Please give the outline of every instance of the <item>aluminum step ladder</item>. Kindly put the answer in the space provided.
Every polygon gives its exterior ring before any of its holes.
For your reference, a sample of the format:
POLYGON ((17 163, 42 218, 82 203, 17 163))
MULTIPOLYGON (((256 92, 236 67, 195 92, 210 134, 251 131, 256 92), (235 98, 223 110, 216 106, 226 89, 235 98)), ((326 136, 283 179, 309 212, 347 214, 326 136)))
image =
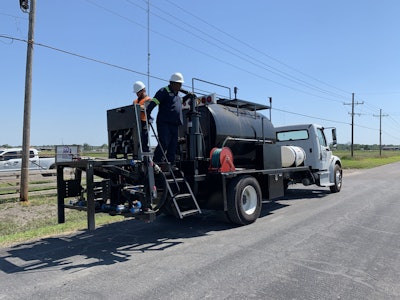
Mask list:
POLYGON ((182 171, 178 169, 173 170, 168 163, 169 168, 167 171, 163 172, 166 178, 166 186, 168 190, 169 195, 171 199, 175 209, 180 219, 182 219, 185 217, 198 214, 201 214, 201 210, 193 193, 189 183, 184 176, 182 171))

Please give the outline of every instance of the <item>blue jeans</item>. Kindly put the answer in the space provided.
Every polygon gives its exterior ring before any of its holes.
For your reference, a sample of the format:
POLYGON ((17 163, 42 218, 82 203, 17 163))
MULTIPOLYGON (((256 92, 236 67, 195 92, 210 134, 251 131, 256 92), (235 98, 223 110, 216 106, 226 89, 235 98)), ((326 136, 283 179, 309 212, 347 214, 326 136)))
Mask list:
POLYGON ((141 121, 142 130, 141 132, 141 136, 142 148, 143 152, 149 152, 148 137, 148 130, 147 126, 146 121, 141 121))
POLYGON ((178 142, 178 124, 162 123, 157 123, 157 128, 159 143, 156 148, 154 154, 154 162, 162 162, 164 157, 162 153, 161 147, 166 152, 167 161, 173 164, 175 160, 175 158, 178 142))

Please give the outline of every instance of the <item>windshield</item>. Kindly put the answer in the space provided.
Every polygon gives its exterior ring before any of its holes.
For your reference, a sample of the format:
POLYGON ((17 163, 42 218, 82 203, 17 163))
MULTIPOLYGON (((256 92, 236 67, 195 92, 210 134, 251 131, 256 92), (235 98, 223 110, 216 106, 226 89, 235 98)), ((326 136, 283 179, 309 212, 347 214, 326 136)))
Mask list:
POLYGON ((308 131, 304 129, 305 130, 297 130, 287 131, 277 132, 277 141, 287 141, 304 140, 308 139, 309 135, 308 136, 308 131))

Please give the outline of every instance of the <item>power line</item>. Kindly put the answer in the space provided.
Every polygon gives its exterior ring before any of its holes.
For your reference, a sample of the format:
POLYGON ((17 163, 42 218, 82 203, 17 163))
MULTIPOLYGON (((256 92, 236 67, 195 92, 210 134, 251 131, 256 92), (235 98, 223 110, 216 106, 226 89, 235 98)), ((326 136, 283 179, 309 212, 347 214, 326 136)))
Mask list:
MULTIPOLYGON (((141 72, 125 67, 110 63, 97 59, 86 56, 69 51, 58 48, 44 44, 35 42, 32 43, 32 44, 53 50, 59 52, 74 56, 80 58, 98 63, 109 66, 115 68, 127 71, 141 75, 146 76, 147 76, 147 74, 143 72, 141 72)), ((0 34, 0 37, 12 40, 28 43, 28 41, 24 39, 20 38, 12 37, 0 34)), ((154 76, 150 76, 154 79, 165 81, 165 80, 159 77, 154 76)))
POLYGON ((390 136, 390 137, 399 141, 400 141, 400 138, 398 136, 394 136, 390 134, 385 131, 382 131, 385 135, 390 136))
POLYGON ((3 13, 0 12, 0 15, 2 15, 10 17, 16 19, 22 19, 26 21, 30 20, 29 19, 25 17, 22 17, 9 14, 3 13))
MULTIPOLYGON (((285 63, 259 50, 247 43, 243 41, 213 25, 183 8, 172 1, 166 1, 183 11, 187 14, 193 17, 196 17, 196 20, 198 20, 220 32, 232 39, 239 42, 247 47, 254 50, 275 61, 295 71, 312 79, 327 85, 329 86, 328 84, 308 75, 301 71, 292 67, 285 63)), ((144 28, 143 25, 128 18, 94 2, 95 1, 86 0, 88 2, 105 10, 117 16, 144 28)), ((185 25, 190 27, 214 39, 216 39, 212 36, 186 22, 182 21, 185 25)), ((282 71, 272 67, 278 72, 280 72, 298 80, 305 82, 306 86, 310 83, 306 82, 282 71)), ((239 50, 235 48, 231 47, 226 43, 222 42, 223 44, 240 53, 246 55, 246 54, 239 50)), ((169 15, 172 16, 172 15, 157 7, 153 5, 152 6, 169 15)), ((253 57, 249 56, 248 57, 263 64, 264 63, 253 57)), ((134 4, 144 10, 146 9, 136 4, 134 4)), ((132 1, 127 0, 128 3, 133 4, 132 1)), ((343 92, 347 93, 349 92, 339 89, 343 92)), ((9 16, 16 17, 8 14, 3 14, 9 16)), ((336 87, 332 86, 331 87, 337 89, 336 87)), ((323 92, 323 89, 318 91, 323 92)), ((141 0, 145 3, 147 1, 141 0)), ((331 91, 324 91, 330 93, 330 92, 331 91)), ((269 78, 263 78, 267 80, 269 78)), ((313 86, 319 89, 319 87, 313 86)), ((326 97, 322 99, 327 99, 326 97)))
MULTIPOLYGON (((391 127, 392 129, 393 130, 397 132, 399 131, 400 123, 398 122, 391 116, 392 114, 391 112, 391 115, 385 115, 386 116, 388 116, 390 121, 394 123, 394 126, 390 126, 390 124, 387 124, 386 128, 391 127)), ((375 115, 376 112, 382 110, 376 107, 377 106, 370 105, 366 102, 363 104, 366 104, 367 108, 368 108, 373 112, 372 116, 376 117, 378 115, 375 115)), ((392 137, 394 137, 390 135, 390 134, 385 131, 381 130, 383 134, 384 133, 392 137)), ((397 137, 396 139, 398 139, 397 137)))
POLYGON ((390 119, 399 126, 400 126, 400 123, 396 121, 393 117, 389 116, 390 119))
MULTIPOLYGON (((304 114, 298 113, 276 108, 273 108, 273 111, 274 110, 290 114, 305 117, 312 119, 317 119, 322 120, 328 122, 339 123, 337 124, 351 125, 351 123, 349 123, 341 121, 329 119, 320 117, 312 116, 304 114)), ((366 126, 354 124, 354 127, 356 127, 370 130, 377 131, 379 130, 377 129, 366 126)))
POLYGON ((285 110, 273 107, 275 108, 272 109, 278 111, 282 112, 287 113, 294 115, 296 115, 313 119, 316 119, 331 122, 343 124, 348 125, 350 125, 350 123, 344 122, 342 121, 332 120, 324 118, 312 116, 304 114, 292 112, 285 110))
POLYGON ((232 35, 228 33, 209 23, 202 18, 198 18, 198 16, 193 14, 170 0, 165 0, 168 2, 175 7, 176 7, 183 11, 187 14, 198 20, 203 23, 218 31, 239 43, 244 45, 249 48, 278 63, 304 76, 321 83, 325 85, 333 88, 346 94, 350 94, 350 92, 344 90, 324 82, 305 73, 269 55, 262 51, 247 43, 241 39, 239 39, 232 35))
POLYGON ((87 2, 104 10, 111 14, 112 14, 129 22, 135 24, 140 27, 144 29, 147 29, 146 26, 145 26, 142 24, 133 20, 122 15, 101 5, 90 0, 86 0, 87 2))
MULTIPOLYGON (((156 16, 160 19, 172 25, 185 32, 190 34, 199 39, 215 47, 241 59, 255 66, 263 69, 271 73, 287 80, 319 92, 327 94, 333 96, 342 98, 343 96, 332 92, 312 84, 280 70, 256 58, 245 53, 223 41, 200 29, 180 19, 173 18, 176 17, 164 10, 163 10, 152 4, 151 6, 156 8, 166 15, 172 17, 168 19, 164 17, 153 12, 151 13, 156 16), (187 27, 191 28, 196 31, 199 32, 208 38, 212 40, 218 42, 216 43, 212 42, 200 36, 185 28, 180 26, 170 20, 176 20, 182 23, 187 27), (226 47, 219 46, 220 43, 226 47)), ((137 6, 143 9, 142 7, 128 0, 125 0, 131 4, 137 6)))
MULTIPOLYGON (((133 69, 121 66, 97 59, 93 58, 80 54, 65 50, 52 46, 47 45, 42 43, 32 42, 32 44, 38 46, 69 55, 74 56, 78 58, 90 61, 118 69, 138 74, 143 76, 147 76, 146 72, 141 72, 133 69)), ((322 121, 332 122, 340 124, 352 125, 346 122, 313 116, 308 115, 289 111, 277 108, 274 108, 274 110, 282 112, 305 117, 313 119, 324 120, 322 121)), ((11 37, 6 35, 0 34, 0 38, 2 38, 28 43, 26 39, 11 37)), ((168 80, 152 75, 150 75, 151 78, 162 81, 168 82, 168 80)), ((202 92, 206 94, 212 93, 210 91, 204 90, 196 88, 195 92, 202 92)), ((356 127, 372 130, 378 130, 376 129, 359 125, 353 125, 356 127)), ((385 132, 384 132, 386 135, 391 135, 385 132)))
MULTIPOLYGON (((134 73, 145 76, 147 76, 147 73, 142 72, 134 70, 130 68, 125 67, 114 64, 97 59, 86 56, 69 51, 58 48, 44 44, 35 42, 32 42, 32 44, 38 46, 50 49, 59 52, 73 56, 90 61, 101 64, 118 69, 134 73)), ((18 38, 0 34, 0 38, 6 38, 6 39, 18 41, 28 43, 27 39, 18 38)), ((159 81, 169 82, 169 80, 158 77, 153 75, 149 75, 152 79, 161 80, 159 81)), ((211 93, 212 92, 200 89, 196 89, 196 91, 203 92, 207 94, 211 93)))
MULTIPOLYGON (((138 74, 144 76, 148 74, 138 71, 125 67, 110 63, 97 59, 86 56, 62 49, 47 45, 41 43, 33 42, 34 45, 39 46, 53 50, 59 52, 73 56, 90 61, 105 65, 111 67, 127 71, 138 74)), ((349 123, 344 122, 335 120, 331 120, 312 116, 291 112, 285 110, 274 108, 275 110, 287 113, 303 116, 316 119, 344 124, 349 125, 349 123)), ((12 37, 0 34, 0 37, 12 40, 28 43, 28 41, 24 39, 12 37)), ((168 81, 156 76, 150 75, 151 78, 163 81, 168 81)), ((195 89, 198 91, 207 92, 205 93, 210 93, 210 91, 195 89)))
MULTIPOLYGON (((192 50, 205 56, 213 59, 227 65, 261 79, 268 81, 286 88, 294 90, 317 98, 339 103, 342 103, 342 101, 337 100, 314 94, 292 86, 287 85, 272 79, 266 77, 254 72, 252 72, 247 69, 243 68, 212 55, 207 52, 199 50, 198 47, 191 46, 184 43, 178 40, 159 32, 154 30, 150 30, 150 31, 167 39, 192 50)), ((146 28, 140 24, 109 9, 95 3, 89 0, 86 1, 115 15, 124 19, 130 22, 138 25, 143 28, 146 28)), ((144 10, 144 8, 136 4, 134 4, 139 7, 144 10)), ((131 1, 126 0, 128 3, 133 4, 131 1)), ((174 23, 168 22, 172 25, 174 23)))

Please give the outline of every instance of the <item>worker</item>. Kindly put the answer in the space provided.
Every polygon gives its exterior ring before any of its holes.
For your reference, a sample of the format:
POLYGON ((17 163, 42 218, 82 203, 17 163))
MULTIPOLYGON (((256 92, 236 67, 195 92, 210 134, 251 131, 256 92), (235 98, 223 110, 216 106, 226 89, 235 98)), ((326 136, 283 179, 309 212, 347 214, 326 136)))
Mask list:
POLYGON ((146 108, 145 106, 146 102, 151 100, 151 97, 148 96, 146 92, 146 87, 143 82, 139 81, 136 81, 133 86, 133 92, 136 93, 137 97, 133 102, 133 104, 139 104, 141 108, 141 115, 140 113, 142 131, 141 132, 142 151, 145 152, 149 152, 148 133, 148 129, 146 119, 146 108))
POLYGON ((169 85, 158 90, 148 106, 147 107, 147 117, 150 123, 152 121, 151 112, 158 104, 158 112, 156 121, 159 143, 156 148, 154 154, 154 162, 158 163, 163 162, 163 150, 166 154, 167 161, 173 166, 175 161, 175 156, 178 143, 178 132, 179 126, 183 124, 182 109, 182 102, 184 102, 188 99, 190 95, 187 95, 182 99, 179 95, 184 80, 182 74, 177 72, 172 74, 169 81, 169 85))

